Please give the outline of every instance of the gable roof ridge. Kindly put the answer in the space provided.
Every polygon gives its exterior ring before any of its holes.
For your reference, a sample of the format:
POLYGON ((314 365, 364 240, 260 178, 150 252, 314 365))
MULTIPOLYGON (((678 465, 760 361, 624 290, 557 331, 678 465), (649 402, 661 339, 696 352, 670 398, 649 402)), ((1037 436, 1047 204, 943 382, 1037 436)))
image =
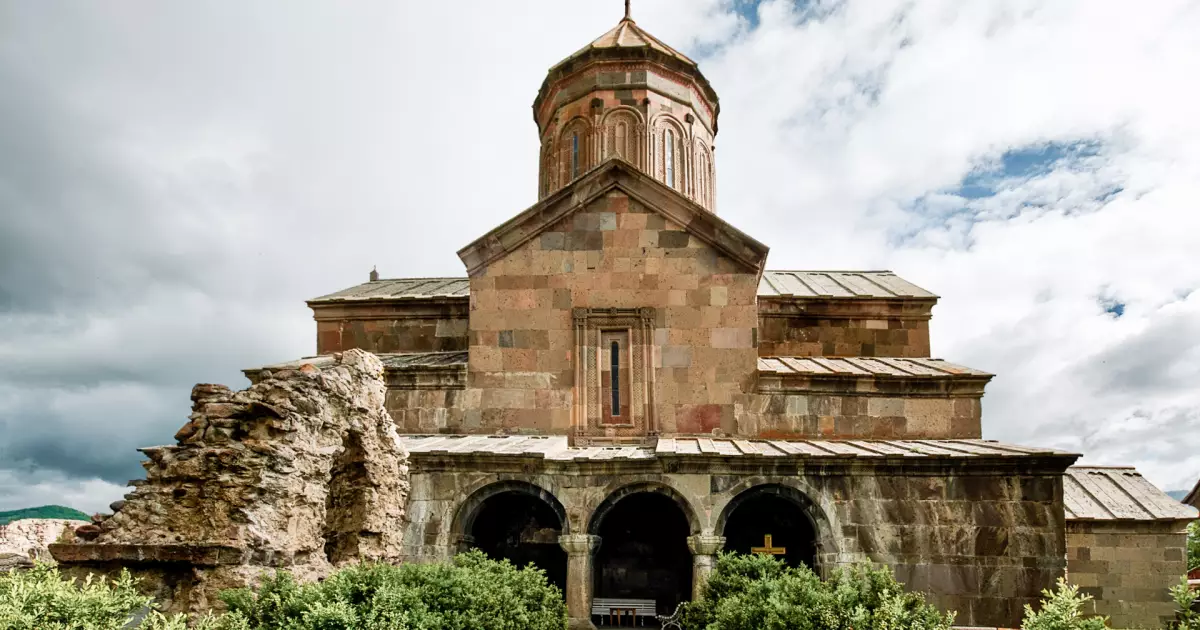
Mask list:
POLYGON ((618 187, 631 198, 640 202, 648 209, 679 225, 683 229, 736 262, 752 269, 761 277, 769 248, 674 189, 652 178, 624 159, 613 155, 556 192, 516 215, 459 250, 458 255, 465 265, 470 276, 517 249, 559 221, 618 187), (696 218, 702 218, 715 233, 710 234, 695 225, 696 218), (718 237, 722 233, 730 234, 735 242, 724 242, 718 237), (665 196, 656 202, 643 193, 657 193, 665 196), (672 211, 671 202, 675 203, 684 216, 672 211), (618 173, 607 182, 602 178, 613 173, 618 173))

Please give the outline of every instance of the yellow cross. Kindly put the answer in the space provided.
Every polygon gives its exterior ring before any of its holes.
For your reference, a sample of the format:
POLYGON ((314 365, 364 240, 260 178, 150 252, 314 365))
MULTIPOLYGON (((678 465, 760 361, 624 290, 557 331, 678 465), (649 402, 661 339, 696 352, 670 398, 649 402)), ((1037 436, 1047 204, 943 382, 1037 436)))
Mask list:
POLYGON ((764 546, 751 548, 751 553, 773 555, 786 555, 786 547, 773 547, 773 538, 771 534, 766 534, 764 537, 764 546))

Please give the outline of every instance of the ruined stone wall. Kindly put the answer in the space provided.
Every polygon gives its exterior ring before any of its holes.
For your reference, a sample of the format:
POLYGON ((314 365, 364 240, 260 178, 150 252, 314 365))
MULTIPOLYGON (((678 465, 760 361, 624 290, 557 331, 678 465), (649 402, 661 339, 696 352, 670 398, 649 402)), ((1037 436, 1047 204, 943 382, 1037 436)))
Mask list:
POLYGON ((467 349, 467 299, 427 299, 408 302, 370 302, 358 304, 313 304, 314 316, 317 321, 317 354, 330 354, 356 348, 378 354, 459 351, 467 349))
MULTIPOLYGON (((575 309, 653 309, 648 335, 649 369, 641 375, 632 367, 633 387, 652 392, 648 408, 653 410, 654 426, 588 426, 587 430, 614 437, 644 435, 650 427, 664 433, 708 433, 716 429, 735 431, 734 410, 735 397, 752 389, 757 355, 755 346, 757 276, 626 194, 615 190, 570 215, 471 279, 469 389, 481 389, 479 409, 468 409, 465 424, 483 432, 528 430, 561 434, 571 430, 577 336, 573 319, 575 309)), ((599 357, 588 355, 584 364, 599 363, 599 357)))
POLYGON ((168 602, 168 610, 203 610, 216 604, 218 591, 251 583, 265 571, 287 567, 304 580, 323 576, 340 564, 363 560, 391 560, 399 558, 404 501, 407 495, 407 456, 384 405, 386 391, 381 361, 367 352, 351 349, 323 370, 307 363, 294 370, 262 371, 253 387, 236 393, 221 385, 199 385, 192 391, 193 411, 188 422, 176 435, 177 445, 145 448, 147 475, 110 519, 75 530, 86 543, 51 546, 55 558, 75 573, 114 571, 124 566, 147 578, 147 587, 168 602))
POLYGON ((40 560, 49 560, 48 546, 63 537, 73 538, 73 532, 75 528, 88 524, 88 522, 64 519, 22 519, 0 526, 0 572, 15 568, 24 568, 33 566, 34 562, 40 560))
POLYGON ((481 458, 447 455, 425 455, 415 460, 404 557, 419 561, 443 559, 469 545, 469 533, 460 528, 490 489, 532 487, 560 502, 567 519, 561 530, 564 535, 596 534, 594 516, 607 499, 631 488, 670 494, 692 522, 692 536, 721 536, 734 498, 763 486, 780 485, 808 498, 818 537, 818 568, 823 571, 864 561, 890 566, 910 589, 926 592, 937 606, 958 612, 957 625, 1019 628, 1023 604, 1037 602, 1042 588, 1050 588, 1064 572, 1067 552, 1064 535, 1062 473, 1070 460, 1008 462, 956 459, 918 465, 897 463, 875 465, 833 460, 743 463, 715 457, 683 457, 628 461, 558 462, 510 457, 481 458))
POLYGON ((1173 620, 1176 608, 1168 592, 1186 572, 1186 522, 1110 522, 1068 521, 1066 527, 1068 580, 1080 587, 1080 591, 1093 597, 1087 612, 1110 617, 1113 628, 1165 627, 1167 621, 1173 620))
POLYGON ((759 356, 809 356, 926 358, 931 356, 929 322, 934 300, 801 300, 776 298, 759 300, 760 322, 759 356))

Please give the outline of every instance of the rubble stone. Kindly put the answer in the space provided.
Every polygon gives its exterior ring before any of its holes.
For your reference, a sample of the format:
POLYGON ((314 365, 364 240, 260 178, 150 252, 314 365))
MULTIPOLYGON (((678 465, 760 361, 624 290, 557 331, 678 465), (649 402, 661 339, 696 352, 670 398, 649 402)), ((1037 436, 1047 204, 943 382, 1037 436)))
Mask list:
POLYGON ((110 517, 75 530, 98 529, 89 543, 54 545, 51 552, 70 572, 113 571, 125 566, 143 578, 147 589, 165 600, 169 611, 197 611, 216 605, 219 590, 252 584, 264 571, 286 566, 301 579, 318 579, 346 562, 397 560, 401 554, 402 521, 408 489, 407 456, 384 405, 386 388, 379 358, 360 350, 350 350, 322 370, 305 363, 300 369, 275 371, 239 393, 219 385, 197 385, 192 392, 193 410, 175 445, 145 448, 147 476, 110 517))

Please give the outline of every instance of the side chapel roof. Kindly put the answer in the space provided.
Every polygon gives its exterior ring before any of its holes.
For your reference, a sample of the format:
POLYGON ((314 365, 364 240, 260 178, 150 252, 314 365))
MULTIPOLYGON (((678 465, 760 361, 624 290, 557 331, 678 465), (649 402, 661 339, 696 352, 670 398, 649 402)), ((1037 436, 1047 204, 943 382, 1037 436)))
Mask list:
POLYGON ((1125 467, 1100 467, 1076 466, 1068 469, 1064 482, 1064 503, 1067 521, 1164 521, 1191 520, 1197 518, 1197 510, 1174 500, 1152 484, 1133 468, 1125 467))
POLYGON ((1197 508, 1200 508, 1200 480, 1198 480, 1195 486, 1188 495, 1184 498, 1182 502, 1197 508))
MULTIPOLYGON (((891 271, 787 271, 765 270, 757 292, 760 298, 816 299, 937 299, 936 295, 902 278, 891 271)), ((469 279, 465 277, 449 278, 404 278, 382 279, 365 283, 312 299, 309 303, 380 300, 409 300, 459 298, 469 298, 469 279)))

